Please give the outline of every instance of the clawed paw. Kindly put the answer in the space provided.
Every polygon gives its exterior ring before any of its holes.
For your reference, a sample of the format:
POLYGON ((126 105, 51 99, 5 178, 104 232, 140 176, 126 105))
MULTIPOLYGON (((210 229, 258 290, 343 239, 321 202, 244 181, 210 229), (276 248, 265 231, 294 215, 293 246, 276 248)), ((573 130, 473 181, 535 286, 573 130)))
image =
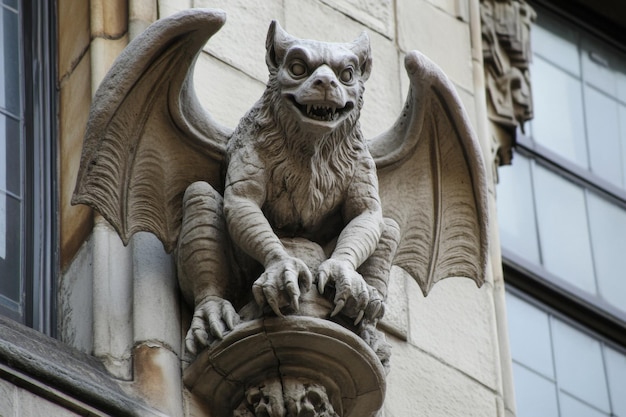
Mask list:
POLYGON ((254 282, 252 290, 255 299, 258 305, 262 307, 267 303, 277 316, 283 316, 280 310, 280 308, 290 305, 297 311, 299 308, 299 299, 301 294, 308 291, 312 284, 312 276, 310 271, 306 265, 302 260, 291 257, 276 262, 266 268, 265 272, 254 282))
POLYGON ((335 307, 331 314, 331 318, 341 312, 348 317, 355 319, 355 325, 359 323, 364 318, 370 321, 380 318, 384 313, 384 299, 375 288, 367 284, 363 278, 354 268, 349 262, 330 259, 320 265, 318 272, 318 291, 322 294, 328 282, 333 282, 335 287, 335 294, 334 301, 335 307))
POLYGON ((185 339, 185 345, 188 351, 193 355, 203 348, 208 346, 214 341, 221 338, 240 323, 241 319, 230 302, 219 297, 211 296, 201 301, 196 307, 194 313, 190 328, 185 339))

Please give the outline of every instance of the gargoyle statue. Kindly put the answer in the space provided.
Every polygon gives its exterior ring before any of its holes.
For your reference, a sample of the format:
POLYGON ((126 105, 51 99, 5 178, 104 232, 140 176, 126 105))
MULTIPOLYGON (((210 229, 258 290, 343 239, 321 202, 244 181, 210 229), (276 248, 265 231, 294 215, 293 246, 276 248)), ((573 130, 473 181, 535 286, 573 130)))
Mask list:
POLYGON ((486 191, 481 152, 456 92, 439 68, 418 52, 408 53, 405 63, 412 86, 399 119, 387 132, 367 142, 358 126, 364 88, 372 67, 369 40, 365 32, 353 43, 328 43, 294 38, 272 21, 266 43, 269 78, 266 90, 233 131, 218 125, 201 107, 194 93, 192 67, 203 45, 225 23, 225 13, 215 10, 193 9, 156 22, 126 48, 103 81, 93 100, 73 203, 90 204, 110 222, 126 244, 136 231, 153 232, 163 243, 166 251, 176 253, 179 283, 186 301, 196 307, 185 344, 192 354, 235 327, 241 318, 296 313, 302 296, 313 284, 334 303, 331 314, 372 325, 383 315, 391 266, 396 264, 415 277, 425 295, 441 278, 463 276, 482 284, 486 261, 486 191))

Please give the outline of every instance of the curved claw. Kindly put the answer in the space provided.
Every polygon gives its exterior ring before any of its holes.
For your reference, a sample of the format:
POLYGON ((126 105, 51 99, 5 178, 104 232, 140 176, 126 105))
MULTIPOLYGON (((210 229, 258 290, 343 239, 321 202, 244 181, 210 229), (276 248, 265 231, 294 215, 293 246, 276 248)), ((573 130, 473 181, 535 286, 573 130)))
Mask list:
POLYGON ((357 316, 357 317, 354 322, 354 325, 358 325, 361 320, 363 319, 365 312, 364 310, 360 310, 357 316))
POLYGON ((333 317, 337 315, 343 308, 345 305, 345 300, 339 300, 336 304, 336 305, 332 313, 331 312, 331 317, 333 317))

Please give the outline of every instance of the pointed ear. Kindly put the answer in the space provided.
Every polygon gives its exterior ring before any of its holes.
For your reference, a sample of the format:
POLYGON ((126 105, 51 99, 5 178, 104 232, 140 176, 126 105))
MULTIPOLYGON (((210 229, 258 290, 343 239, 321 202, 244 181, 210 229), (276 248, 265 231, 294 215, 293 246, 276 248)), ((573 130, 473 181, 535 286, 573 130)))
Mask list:
POLYGON ((356 54, 359 59, 359 63, 361 74, 363 81, 365 81, 369 78, 371 71, 372 64, 372 60, 369 37, 366 32, 362 32, 356 40, 352 42, 351 46, 351 50, 356 54))
POLYGON ((282 28, 276 20, 273 20, 270 25, 266 40, 266 62, 269 69, 277 69, 280 65, 287 49, 290 44, 295 39, 282 28))

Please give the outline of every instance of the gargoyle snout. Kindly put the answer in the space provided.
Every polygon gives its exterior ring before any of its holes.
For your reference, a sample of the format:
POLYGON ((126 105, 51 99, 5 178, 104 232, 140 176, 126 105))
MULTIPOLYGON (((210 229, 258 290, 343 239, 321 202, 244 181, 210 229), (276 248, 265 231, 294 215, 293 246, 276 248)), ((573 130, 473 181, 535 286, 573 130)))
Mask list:
POLYGON ((336 88, 339 84, 337 79, 333 71, 326 65, 322 65, 315 70, 311 77, 313 83, 316 87, 331 88, 336 88))

